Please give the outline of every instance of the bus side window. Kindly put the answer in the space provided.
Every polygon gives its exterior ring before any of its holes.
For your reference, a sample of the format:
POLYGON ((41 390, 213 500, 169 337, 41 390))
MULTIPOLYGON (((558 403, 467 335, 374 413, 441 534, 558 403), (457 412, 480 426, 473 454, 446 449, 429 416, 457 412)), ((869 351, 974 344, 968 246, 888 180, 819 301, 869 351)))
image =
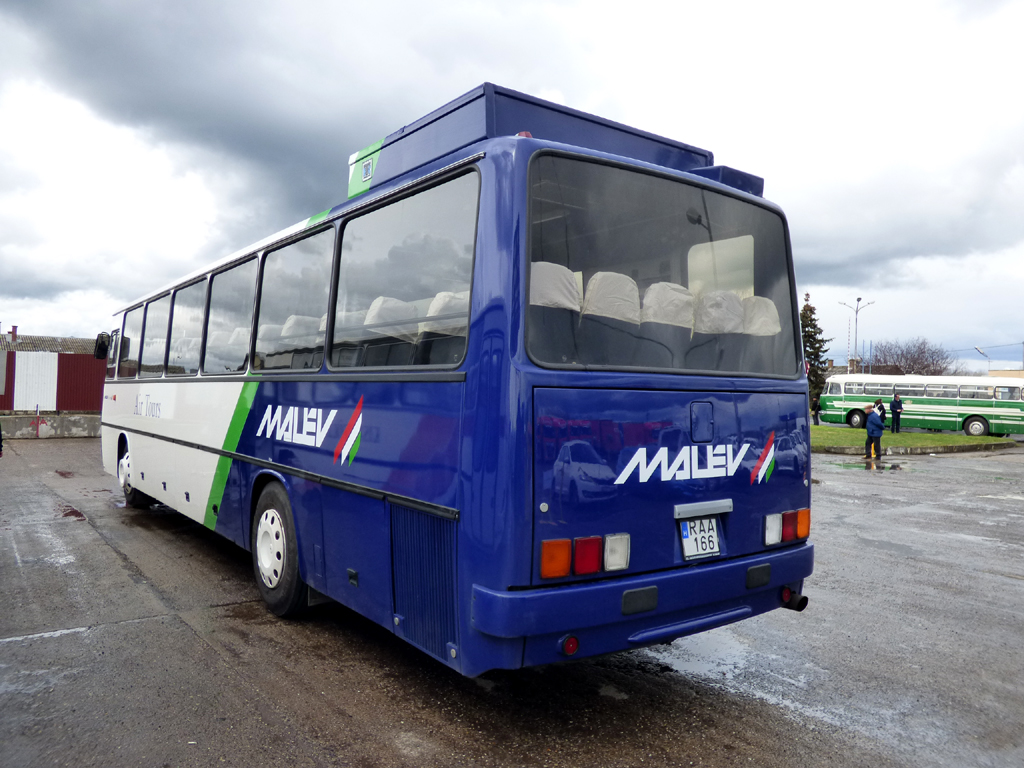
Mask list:
POLYGON ((253 367, 261 369, 320 369, 323 360, 330 279, 334 250, 334 228, 329 228, 271 252, 266 256, 260 290, 259 314, 253 367))
POLYGON ((123 330, 120 346, 118 369, 118 379, 135 378, 138 367, 138 362, 142 332, 144 307, 140 306, 130 311, 125 314, 123 330))
POLYGON ((168 295, 147 304, 144 328, 142 356, 139 368, 139 376, 146 378, 160 377, 163 373, 165 354, 166 350, 171 297, 168 295))
POLYGON ((206 332, 207 343, 202 367, 203 373, 224 373, 245 371, 248 366, 253 310, 256 286, 257 260, 251 259, 222 272, 214 275, 211 282, 209 311, 206 332))
POLYGON ((468 173, 350 220, 343 231, 330 365, 334 367, 383 367, 418 365, 459 365, 465 354, 479 189, 477 173, 468 173))
POLYGON ((180 289, 174 294, 167 367, 167 375, 194 375, 199 371, 201 336, 202 336, 207 284, 206 279, 180 289))
POLYGON ((847 382, 845 386, 846 395, 860 395, 864 394, 864 384, 856 382, 847 382))
POLYGON ((995 387, 995 399, 1000 400, 1020 400, 1020 387, 995 387))

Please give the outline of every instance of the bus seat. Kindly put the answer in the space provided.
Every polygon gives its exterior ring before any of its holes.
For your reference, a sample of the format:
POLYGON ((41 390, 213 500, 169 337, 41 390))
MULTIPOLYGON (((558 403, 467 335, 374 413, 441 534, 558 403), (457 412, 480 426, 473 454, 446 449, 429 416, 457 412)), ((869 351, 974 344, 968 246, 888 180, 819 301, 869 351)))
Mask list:
MULTIPOLYGON (((362 364, 361 360, 364 341, 369 337, 370 333, 364 326, 367 310, 350 312, 338 312, 335 317, 334 338, 331 355, 331 364, 340 367, 357 366, 362 364)), ((321 324, 326 325, 326 315, 321 324)))
POLYGON ((562 364, 574 363, 578 361, 576 337, 580 317, 581 299, 575 276, 567 267, 549 262, 535 262, 531 265, 530 288, 530 300, 527 323, 527 348, 533 356, 541 361, 562 364))
POLYGON ((416 361, 420 364, 451 365, 460 363, 465 353, 466 337, 468 328, 469 290, 460 292, 439 292, 430 303, 426 313, 427 319, 419 324, 420 336, 417 345, 416 361))
POLYGON ((737 293, 730 291, 710 291, 699 295, 694 312, 694 332, 704 334, 740 333, 744 332, 744 310, 742 301, 737 293))
POLYGON ((309 316, 290 315, 284 324, 281 331, 282 348, 299 349, 312 349, 323 345, 324 336, 320 330, 320 318, 309 316))
POLYGON ((648 287, 644 294, 641 312, 640 332, 633 356, 633 365, 643 367, 684 368, 685 355, 692 335, 694 308, 694 295, 686 288, 677 284, 666 282, 657 282, 648 287))
POLYGON ((770 298, 758 296, 752 296, 742 299, 744 315, 744 333, 753 336, 773 336, 781 333, 781 324, 777 307, 770 298))
POLYGON ((578 336, 578 348, 581 362, 585 364, 608 365, 630 364, 640 329, 640 304, 638 287, 635 281, 627 275, 610 272, 597 272, 590 278, 585 292, 578 336))
POLYGON ((382 296, 375 298, 367 312, 364 325, 370 336, 365 343, 363 366, 387 366, 410 365, 414 362, 416 344, 414 343, 418 330, 416 308, 410 303, 395 298, 382 296))

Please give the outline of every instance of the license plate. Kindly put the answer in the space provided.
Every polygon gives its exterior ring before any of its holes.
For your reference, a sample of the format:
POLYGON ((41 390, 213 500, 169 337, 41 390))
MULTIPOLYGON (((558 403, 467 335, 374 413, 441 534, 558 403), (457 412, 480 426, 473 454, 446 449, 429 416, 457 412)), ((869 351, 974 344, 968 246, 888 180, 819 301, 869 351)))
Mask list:
POLYGON ((686 519, 680 522, 684 559, 688 560, 716 556, 720 554, 720 545, 717 521, 716 517, 686 519))

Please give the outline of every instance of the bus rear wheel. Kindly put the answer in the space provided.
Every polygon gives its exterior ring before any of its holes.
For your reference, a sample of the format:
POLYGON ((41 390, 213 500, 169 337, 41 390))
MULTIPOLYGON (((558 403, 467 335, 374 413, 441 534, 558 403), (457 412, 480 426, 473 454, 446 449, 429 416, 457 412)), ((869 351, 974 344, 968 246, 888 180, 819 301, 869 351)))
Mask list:
POLYGON ((298 548, 293 515, 287 493, 281 484, 271 483, 261 492, 251 527, 251 550, 256 581, 262 597, 270 610, 278 616, 284 617, 296 615, 306 605, 308 598, 308 588, 300 575, 298 565, 298 548))
POLYGON ((847 417, 847 422, 850 427, 856 429, 863 428, 865 425, 865 416, 863 412, 858 410, 854 410, 849 413, 847 417))
POLYGON ((967 436, 985 436, 989 434, 989 427, 987 421, 981 417, 969 417, 964 424, 964 431, 967 436))

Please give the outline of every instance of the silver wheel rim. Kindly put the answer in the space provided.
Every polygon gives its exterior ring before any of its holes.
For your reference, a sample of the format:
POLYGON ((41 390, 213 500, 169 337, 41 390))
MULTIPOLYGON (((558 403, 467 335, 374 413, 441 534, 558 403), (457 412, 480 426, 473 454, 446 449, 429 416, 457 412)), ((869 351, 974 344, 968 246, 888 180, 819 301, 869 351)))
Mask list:
POLYGON ((130 469, 130 453, 126 451, 118 463, 118 479, 124 493, 130 493, 132 489, 130 469))
POLYGON ((977 421, 973 421, 969 426, 969 433, 973 436, 982 436, 984 431, 982 423, 977 421))
POLYGON ((285 562, 285 536, 280 515, 275 509, 269 509, 264 512, 258 523, 256 542, 258 567, 261 577, 268 588, 274 588, 280 582, 285 562))

